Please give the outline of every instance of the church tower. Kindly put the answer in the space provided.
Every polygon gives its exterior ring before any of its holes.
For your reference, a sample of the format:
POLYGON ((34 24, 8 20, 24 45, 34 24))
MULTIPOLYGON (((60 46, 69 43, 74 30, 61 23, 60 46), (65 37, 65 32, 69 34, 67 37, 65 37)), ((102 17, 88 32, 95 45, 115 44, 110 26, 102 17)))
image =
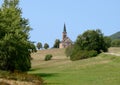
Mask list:
POLYGON ((72 45, 72 43, 71 39, 67 36, 66 25, 64 23, 64 26, 62 34, 62 40, 59 45, 59 48, 66 48, 71 45, 72 45))
POLYGON ((67 37, 66 26, 64 23, 63 35, 62 39, 63 37, 63 40, 67 37))

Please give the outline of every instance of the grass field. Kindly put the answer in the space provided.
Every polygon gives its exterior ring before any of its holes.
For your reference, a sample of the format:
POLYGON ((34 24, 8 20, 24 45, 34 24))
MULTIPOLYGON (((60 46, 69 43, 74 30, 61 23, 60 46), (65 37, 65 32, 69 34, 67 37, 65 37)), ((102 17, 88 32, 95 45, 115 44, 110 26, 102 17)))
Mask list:
POLYGON ((110 48, 109 51, 109 53, 105 54, 103 53, 99 55, 98 56, 98 57, 91 58, 77 61, 70 61, 69 58, 66 57, 64 53, 65 49, 54 49, 38 51, 37 53, 32 54, 33 59, 32 62, 32 67, 31 71, 29 71, 30 74, 34 74, 42 77, 44 80, 45 85, 119 85, 120 83, 120 48, 110 48), (46 54, 53 54, 53 56, 52 60, 48 61, 44 61, 44 58, 46 54))

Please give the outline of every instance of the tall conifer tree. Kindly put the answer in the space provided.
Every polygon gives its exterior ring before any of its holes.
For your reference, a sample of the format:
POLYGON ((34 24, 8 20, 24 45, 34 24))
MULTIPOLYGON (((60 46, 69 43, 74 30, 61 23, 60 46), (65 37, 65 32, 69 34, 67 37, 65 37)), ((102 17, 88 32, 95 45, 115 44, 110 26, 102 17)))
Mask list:
POLYGON ((14 70, 24 71, 28 71, 29 70, 31 66, 30 57, 30 49, 34 48, 33 44, 29 41, 29 32, 31 29, 29 25, 28 20, 22 17, 22 12, 20 8, 19 7, 19 0, 4 0, 4 2, 1 8, 0 9, 0 69, 9 71, 13 71, 14 73, 14 70))

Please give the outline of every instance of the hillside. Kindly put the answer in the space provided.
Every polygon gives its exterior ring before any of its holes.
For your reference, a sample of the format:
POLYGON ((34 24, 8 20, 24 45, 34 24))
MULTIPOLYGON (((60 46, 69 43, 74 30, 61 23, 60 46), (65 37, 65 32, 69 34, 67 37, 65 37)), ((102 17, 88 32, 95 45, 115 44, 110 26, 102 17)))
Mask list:
POLYGON ((33 74, 41 76, 44 80, 45 85, 119 85, 120 81, 120 61, 120 48, 110 48, 108 53, 103 53, 99 55, 97 56, 99 57, 95 57, 87 59, 75 61, 70 61, 69 58, 66 57, 64 53, 65 49, 55 49, 43 50, 39 51, 36 53, 32 54, 32 59, 33 57, 32 63, 32 67, 31 71, 28 72, 31 74, 33 74), (44 56, 47 54, 53 54, 53 59, 49 61, 44 61, 44 56))
POLYGON ((113 34, 109 37, 112 39, 120 39, 120 32, 118 32, 113 34))

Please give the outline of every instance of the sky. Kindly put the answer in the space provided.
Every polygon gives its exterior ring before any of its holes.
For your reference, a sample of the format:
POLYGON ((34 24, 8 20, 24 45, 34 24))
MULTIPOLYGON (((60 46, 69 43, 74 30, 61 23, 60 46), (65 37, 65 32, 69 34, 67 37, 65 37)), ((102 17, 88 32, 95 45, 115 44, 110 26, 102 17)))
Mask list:
MULTIPOLYGON (((23 14, 22 15, 23 17, 29 20, 29 24, 33 30, 30 31, 30 40, 36 42, 41 42, 42 44, 47 43, 52 47, 56 39, 62 39, 62 35, 64 24, 65 22, 67 31, 68 38, 69 36, 71 40, 74 41, 76 40, 77 36, 81 34, 87 30, 96 29, 101 29, 102 33, 104 33, 105 36, 108 36, 119 31, 120 31, 120 0, 28 0, 20 0, 20 2, 19 6, 22 10, 23 14)), ((0 0, 0 6, 3 2, 3 0, 0 0)))

